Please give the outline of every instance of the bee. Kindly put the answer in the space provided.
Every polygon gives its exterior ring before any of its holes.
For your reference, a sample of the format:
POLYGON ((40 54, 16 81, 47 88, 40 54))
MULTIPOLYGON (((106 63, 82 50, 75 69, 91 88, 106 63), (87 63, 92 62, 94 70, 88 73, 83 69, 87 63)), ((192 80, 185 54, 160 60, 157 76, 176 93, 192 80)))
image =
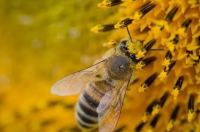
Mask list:
POLYGON ((157 41, 153 40, 149 41, 146 45, 143 46, 141 41, 137 40, 133 40, 132 38, 129 40, 124 40, 120 41, 112 48, 110 48, 104 56, 102 60, 92 66, 87 68, 71 74, 63 78, 57 82, 52 86, 51 93, 57 95, 63 96, 72 95, 80 93, 78 101, 76 107, 76 117, 78 124, 81 129, 92 130, 99 129, 100 132, 110 132, 114 131, 120 116, 122 109, 124 98, 127 90, 126 90, 131 81, 135 79, 136 67, 137 63, 142 61, 146 66, 155 60, 154 56, 147 59, 143 59, 143 58, 155 43, 157 41))

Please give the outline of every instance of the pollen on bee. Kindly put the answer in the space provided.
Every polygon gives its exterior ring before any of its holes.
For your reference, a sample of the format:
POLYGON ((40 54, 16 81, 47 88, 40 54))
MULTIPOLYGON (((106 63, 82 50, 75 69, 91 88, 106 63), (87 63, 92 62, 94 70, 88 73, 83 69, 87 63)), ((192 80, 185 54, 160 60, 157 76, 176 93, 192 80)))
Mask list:
POLYGON ((115 24, 114 26, 116 29, 121 28, 127 27, 128 25, 132 24, 132 23, 134 19, 132 18, 128 18, 124 19, 115 24))
POLYGON ((91 28, 91 31, 95 33, 103 32, 110 31, 114 29, 115 29, 114 26, 114 24, 103 25, 99 24, 99 25, 94 26, 96 27, 91 28))
POLYGON ((174 87, 173 88, 173 89, 171 93, 174 97, 174 99, 176 99, 182 86, 184 79, 184 77, 182 76, 180 76, 177 81, 174 87))
POLYGON ((125 0, 105 0, 99 4, 98 3, 98 7, 101 7, 106 8, 114 6, 119 5, 125 2, 123 1, 125 0))
POLYGON ((195 114, 194 109, 194 96, 195 95, 191 94, 188 102, 188 111, 187 118, 190 123, 194 118, 195 114))

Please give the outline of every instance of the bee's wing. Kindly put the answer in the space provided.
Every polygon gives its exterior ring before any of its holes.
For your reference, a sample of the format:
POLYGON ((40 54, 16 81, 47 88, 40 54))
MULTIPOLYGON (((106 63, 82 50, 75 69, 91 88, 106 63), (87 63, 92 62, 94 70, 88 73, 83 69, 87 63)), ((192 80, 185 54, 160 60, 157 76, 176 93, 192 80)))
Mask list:
POLYGON ((121 88, 116 88, 116 89, 105 94, 101 100, 99 106, 97 108, 98 115, 99 127, 99 131, 102 132, 110 132, 114 131, 115 128, 119 119, 121 112, 124 99, 126 91, 126 89, 128 85, 130 80, 127 80, 122 86, 121 88), (121 89, 120 90, 118 93, 117 89, 121 89))
POLYGON ((79 93, 88 81, 97 75, 98 71, 104 66, 107 61, 108 60, 104 60, 102 61, 97 63, 92 66, 77 72, 71 74, 61 79, 54 84, 51 89, 51 93, 57 95, 63 96, 67 95, 71 95, 79 93))

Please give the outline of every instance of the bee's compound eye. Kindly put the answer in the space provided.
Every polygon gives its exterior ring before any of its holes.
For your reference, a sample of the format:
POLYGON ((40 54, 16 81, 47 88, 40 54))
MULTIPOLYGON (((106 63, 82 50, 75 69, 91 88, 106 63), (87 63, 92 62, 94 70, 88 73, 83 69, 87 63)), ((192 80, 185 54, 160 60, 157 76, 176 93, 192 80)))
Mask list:
POLYGON ((110 59, 110 63, 108 65, 108 72, 111 77, 115 79, 123 79, 127 77, 131 73, 130 70, 130 65, 128 61, 128 60, 123 57, 119 56, 115 56, 110 59))

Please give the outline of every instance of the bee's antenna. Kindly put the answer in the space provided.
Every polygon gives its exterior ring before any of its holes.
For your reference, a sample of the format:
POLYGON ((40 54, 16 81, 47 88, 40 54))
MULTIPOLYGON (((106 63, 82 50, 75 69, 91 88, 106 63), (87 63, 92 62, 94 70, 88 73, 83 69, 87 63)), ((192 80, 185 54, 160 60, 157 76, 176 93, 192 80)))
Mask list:
POLYGON ((128 26, 126 26, 127 31, 130 38, 131 43, 132 41, 132 39, 128 26))

